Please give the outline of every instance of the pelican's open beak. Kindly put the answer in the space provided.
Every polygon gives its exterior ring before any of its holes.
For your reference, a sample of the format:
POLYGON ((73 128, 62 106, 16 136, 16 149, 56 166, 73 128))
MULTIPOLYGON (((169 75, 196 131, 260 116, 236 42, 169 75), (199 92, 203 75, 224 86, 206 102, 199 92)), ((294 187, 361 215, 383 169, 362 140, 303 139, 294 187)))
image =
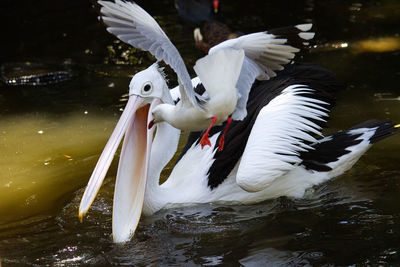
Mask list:
POLYGON ((155 100, 150 104, 143 105, 143 98, 133 95, 129 99, 127 104, 120 118, 98 161, 82 197, 79 209, 79 217, 81 221, 91 205, 99 190, 122 138, 125 135, 120 158, 114 194, 113 213, 113 241, 119 243, 128 241, 132 236, 137 226, 141 215, 146 183, 148 165, 151 149, 154 127, 148 130, 147 123, 153 120, 151 110, 161 102, 159 100, 155 100))

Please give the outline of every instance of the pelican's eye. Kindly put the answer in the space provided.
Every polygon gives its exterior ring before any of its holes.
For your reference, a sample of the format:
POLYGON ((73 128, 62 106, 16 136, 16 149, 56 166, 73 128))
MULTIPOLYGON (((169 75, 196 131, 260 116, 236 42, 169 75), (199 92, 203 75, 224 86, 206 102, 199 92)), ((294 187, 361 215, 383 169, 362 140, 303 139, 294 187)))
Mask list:
POLYGON ((153 88, 152 83, 150 82, 146 82, 143 86, 141 92, 142 90, 142 94, 147 95, 151 93, 153 88))

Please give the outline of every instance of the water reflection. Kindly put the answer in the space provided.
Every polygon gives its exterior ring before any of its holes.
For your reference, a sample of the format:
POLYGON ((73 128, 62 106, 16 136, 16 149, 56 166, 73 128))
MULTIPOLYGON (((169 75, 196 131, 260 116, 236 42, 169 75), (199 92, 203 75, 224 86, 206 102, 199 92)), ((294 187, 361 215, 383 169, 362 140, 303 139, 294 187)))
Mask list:
MULTIPOLYGON (((200 205, 195 207, 166 210, 141 220, 137 233, 132 241, 123 246, 111 244, 111 202, 113 182, 108 181, 100 193, 100 199, 94 203, 94 211, 90 213, 86 221, 82 225, 75 219, 76 207, 79 202, 79 195, 64 208, 61 214, 33 224, 30 230, 21 225, 14 228, 15 232, 24 237, 21 239, 14 235, 1 233, 0 245, 9 258, 18 254, 15 249, 28 243, 33 255, 42 255, 38 258, 28 255, 15 263, 64 265, 73 264, 85 264, 147 265, 151 264, 164 265, 213 265, 237 262, 249 266, 270 262, 285 264, 316 264, 332 262, 332 258, 341 259, 341 264, 350 264, 358 261, 353 253, 361 253, 358 259, 368 257, 368 252, 364 252, 354 247, 368 247, 372 243, 378 242, 383 235, 387 242, 375 250, 389 258, 396 254, 391 247, 399 230, 397 216, 382 214, 382 209, 370 200, 355 200, 350 196, 343 197, 343 192, 333 191, 328 187, 316 188, 312 199, 293 200, 281 198, 250 206, 238 206, 200 205), (63 241, 54 243, 54 239, 63 241)), ((371 264, 378 259, 370 259, 371 264)))
MULTIPOLYGON (((385 214, 385 209, 364 196, 356 197, 357 191, 341 191, 348 183, 334 186, 324 185, 308 193, 307 199, 295 200, 281 198, 250 206, 232 206, 228 207, 210 204, 161 211, 153 216, 142 219, 137 233, 131 242, 123 246, 111 244, 111 205, 113 181, 108 179, 84 224, 80 224, 76 218, 76 209, 82 191, 77 192, 76 197, 63 210, 59 215, 28 225, 19 225, 0 233, 2 253, 8 255, 4 262, 11 263, 66 265, 88 263, 92 264, 163 265, 210 265, 223 263, 238 262, 246 266, 267 262, 299 264, 308 263, 312 264, 329 263, 332 258, 341 259, 341 264, 350 264, 357 261, 353 253, 361 253, 359 257, 364 258, 369 255, 356 248, 352 250, 354 239, 358 243, 356 247, 368 247, 370 243, 377 242, 384 234, 386 243, 376 250, 389 260, 396 254, 391 247, 399 230, 399 216, 385 214), (8 262, 7 258, 13 259, 13 255, 19 255, 17 248, 29 244, 31 253, 22 259, 8 262), (346 250, 336 251, 345 244, 346 250)), ((391 175, 379 179, 392 179, 391 175)), ((370 264, 376 261, 371 258, 370 264)), ((350 175, 344 178, 352 179, 350 175)))
POLYGON ((1 151, 0 158, 0 195, 2 199, 0 203, 0 225, 9 222, 25 218, 33 215, 46 213, 64 205, 66 200, 70 198, 70 194, 85 183, 98 157, 98 152, 106 141, 115 124, 116 117, 106 118, 84 113, 71 115, 65 117, 42 114, 6 117, 1 119, 0 144, 1 151))
POLYGON ((400 37, 396 36, 392 37, 382 37, 378 38, 361 40, 350 42, 344 42, 326 43, 314 46, 311 51, 313 52, 320 51, 332 51, 338 49, 347 49, 356 54, 361 53, 369 53, 367 52, 379 53, 395 51, 400 50, 400 37))

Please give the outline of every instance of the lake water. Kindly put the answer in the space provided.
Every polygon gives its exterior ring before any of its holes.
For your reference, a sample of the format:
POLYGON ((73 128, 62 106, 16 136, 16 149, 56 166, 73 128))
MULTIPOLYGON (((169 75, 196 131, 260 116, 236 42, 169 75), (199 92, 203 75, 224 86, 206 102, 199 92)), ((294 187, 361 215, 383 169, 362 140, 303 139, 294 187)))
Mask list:
MULTIPOLYGON (((111 238, 111 210, 117 160, 113 164, 99 195, 83 223, 77 219, 79 201, 96 162, 125 105, 130 76, 154 62, 152 57, 116 41, 97 20, 95 1, 72 0, 46 1, 5 1, 0 4, 0 16, 6 26, 1 47, 0 61, 8 75, 27 72, 67 71, 73 74, 71 80, 40 86, 10 86, 0 83, 0 261, 3 266, 34 265, 65 266, 89 264, 98 265, 172 266, 197 265, 257 266, 278 265, 400 265, 400 134, 377 144, 346 174, 308 191, 303 199, 280 198, 249 206, 204 205, 166 210, 142 219, 132 241, 122 246, 113 244, 111 238)), ((323 1, 303 0, 249 1, 220 1, 224 21, 233 29, 247 33, 312 21, 316 26, 317 47, 299 61, 316 62, 336 73, 347 86, 340 94, 326 133, 330 133, 373 118, 400 122, 400 2, 396 0, 366 1, 323 1)), ((154 15, 181 53, 189 67, 203 54, 194 49, 191 32, 178 17, 172 1, 137 1, 150 13, 154 15)), ((177 80, 169 69, 170 86, 175 86, 177 80)))

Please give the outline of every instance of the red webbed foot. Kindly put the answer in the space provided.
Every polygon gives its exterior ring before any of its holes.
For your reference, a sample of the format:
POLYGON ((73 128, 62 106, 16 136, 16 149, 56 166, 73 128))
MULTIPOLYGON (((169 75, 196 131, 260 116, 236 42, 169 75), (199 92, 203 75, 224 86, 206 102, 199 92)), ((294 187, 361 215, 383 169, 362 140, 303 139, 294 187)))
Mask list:
POLYGON ((203 149, 205 145, 211 146, 211 143, 209 139, 209 135, 208 133, 204 133, 199 143, 200 143, 200 144, 202 148, 203 149))
POLYGON ((199 143, 200 143, 200 144, 202 148, 203 149, 205 145, 211 146, 211 143, 209 139, 209 132, 210 130, 216 122, 217 120, 217 119, 214 115, 212 118, 211 116, 212 122, 206 131, 203 135, 199 143))
POLYGON ((232 121, 232 118, 230 117, 228 117, 226 126, 219 140, 219 144, 218 151, 222 151, 224 147, 225 137, 227 131, 232 121))

